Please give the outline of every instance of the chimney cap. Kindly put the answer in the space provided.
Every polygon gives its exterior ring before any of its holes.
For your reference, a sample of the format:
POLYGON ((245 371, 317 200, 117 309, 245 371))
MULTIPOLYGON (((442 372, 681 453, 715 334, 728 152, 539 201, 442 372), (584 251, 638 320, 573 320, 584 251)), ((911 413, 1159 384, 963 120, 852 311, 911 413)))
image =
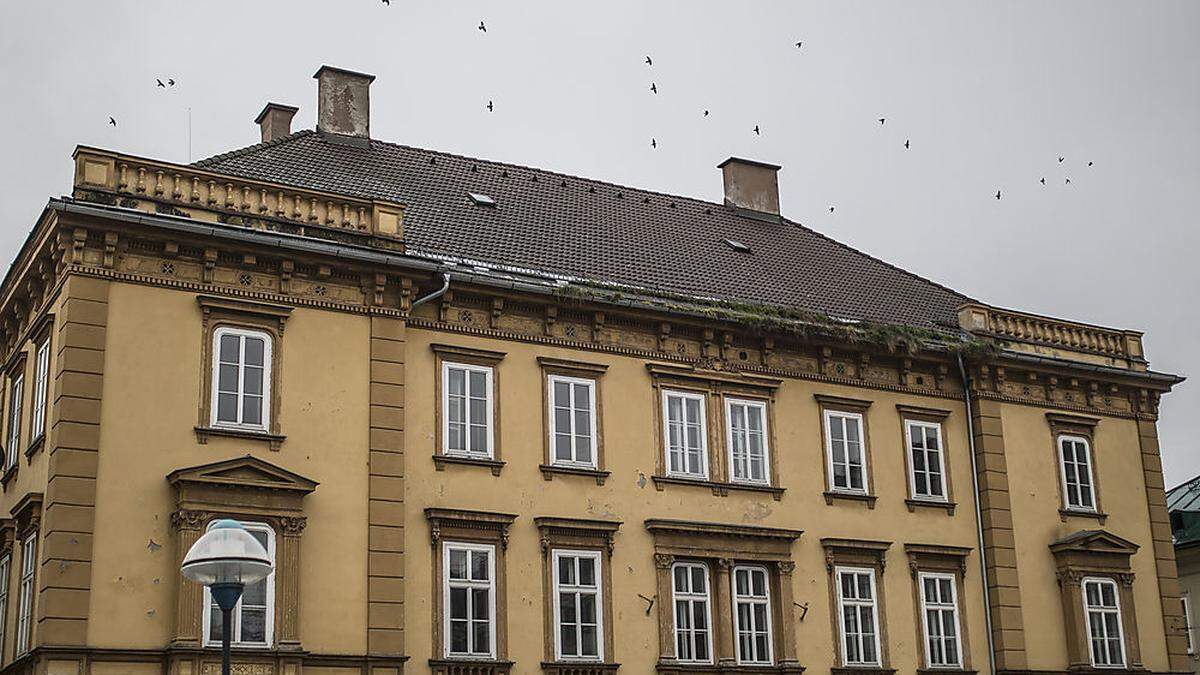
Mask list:
POLYGON ((779 165, 732 156, 717 165, 717 168, 723 168, 727 165, 733 163, 737 163, 765 168, 773 170, 779 170, 783 167, 779 165))
POLYGON ((261 124, 263 120, 270 112, 275 111, 287 112, 294 114, 300 109, 295 106, 272 102, 268 102, 255 119, 253 123, 261 124))
POLYGON ((318 78, 326 71, 357 77, 366 78, 368 83, 377 78, 374 75, 337 67, 326 65, 322 65, 313 76, 314 79, 318 78))

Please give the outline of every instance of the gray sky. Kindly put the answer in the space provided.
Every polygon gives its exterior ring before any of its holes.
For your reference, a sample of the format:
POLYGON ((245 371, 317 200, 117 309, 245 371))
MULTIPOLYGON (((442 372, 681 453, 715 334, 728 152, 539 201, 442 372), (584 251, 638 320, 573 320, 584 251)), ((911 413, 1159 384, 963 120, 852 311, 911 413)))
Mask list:
MULTIPOLYGON (((315 71, 322 62, 372 73, 372 136, 385 140, 552 169, 679 194, 720 200, 719 161, 733 154, 782 164, 781 198, 785 214, 846 243, 992 304, 1145 332, 1152 368, 1200 377, 1200 273, 1196 199, 1200 188, 1200 2, 733 2, 727 1, 479 2, 344 0, 317 2, 138 2, 6 2, 0 5, 0 118, 8 161, 0 162, 0 258, 10 261, 48 197, 69 192, 72 147, 84 143, 179 162, 188 161, 188 112, 191 108, 192 160, 258 141, 253 118, 267 99, 300 106, 293 128, 314 127, 315 71), (170 76, 179 84, 164 91, 154 83, 170 76)), ((1200 384, 1188 381, 1165 399, 1160 426, 1169 486, 1200 472, 1200 384)))

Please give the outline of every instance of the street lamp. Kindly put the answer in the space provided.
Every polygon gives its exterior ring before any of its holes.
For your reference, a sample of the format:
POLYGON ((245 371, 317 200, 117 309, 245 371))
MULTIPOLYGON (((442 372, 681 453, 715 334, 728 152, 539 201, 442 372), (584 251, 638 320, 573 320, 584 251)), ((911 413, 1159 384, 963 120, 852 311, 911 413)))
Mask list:
POLYGON ((222 675, 230 675, 231 612, 239 600, 246 585, 255 583, 267 577, 273 570, 273 564, 265 548, 237 521, 224 519, 212 524, 207 532, 193 544, 183 560, 181 571, 186 578, 209 588, 212 598, 222 612, 222 675))

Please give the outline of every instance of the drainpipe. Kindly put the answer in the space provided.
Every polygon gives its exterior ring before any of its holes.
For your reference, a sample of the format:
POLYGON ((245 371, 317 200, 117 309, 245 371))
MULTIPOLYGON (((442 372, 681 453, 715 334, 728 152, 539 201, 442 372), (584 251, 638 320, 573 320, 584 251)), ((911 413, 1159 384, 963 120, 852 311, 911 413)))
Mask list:
POLYGON ((980 498, 980 491, 977 467, 972 407, 969 380, 961 353, 957 353, 957 358, 959 371, 964 389, 964 399, 968 431, 968 437, 974 494, 974 506, 978 539, 981 580, 988 647, 989 673, 995 675, 996 671, 995 645, 992 627, 991 610, 987 577, 987 564, 980 498))
POLYGON ((442 274, 443 280, 443 285, 439 289, 413 301, 411 305, 410 311, 420 305, 426 302, 437 298, 443 295, 449 288, 451 277, 447 271, 442 274))

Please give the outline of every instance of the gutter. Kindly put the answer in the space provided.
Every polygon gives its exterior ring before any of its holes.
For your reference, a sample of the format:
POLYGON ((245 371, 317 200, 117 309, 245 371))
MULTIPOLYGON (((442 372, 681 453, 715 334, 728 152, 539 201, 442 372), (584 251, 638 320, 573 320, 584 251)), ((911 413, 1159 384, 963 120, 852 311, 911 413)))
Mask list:
POLYGON ((983 590, 983 604, 988 646, 989 674, 995 675, 996 671, 995 645, 991 613, 991 607, 987 577, 987 564, 979 482, 976 455, 975 438, 969 378, 960 352, 957 356, 958 367, 964 390, 964 399, 968 431, 968 439, 974 496, 974 506, 979 552, 981 586, 983 590))

